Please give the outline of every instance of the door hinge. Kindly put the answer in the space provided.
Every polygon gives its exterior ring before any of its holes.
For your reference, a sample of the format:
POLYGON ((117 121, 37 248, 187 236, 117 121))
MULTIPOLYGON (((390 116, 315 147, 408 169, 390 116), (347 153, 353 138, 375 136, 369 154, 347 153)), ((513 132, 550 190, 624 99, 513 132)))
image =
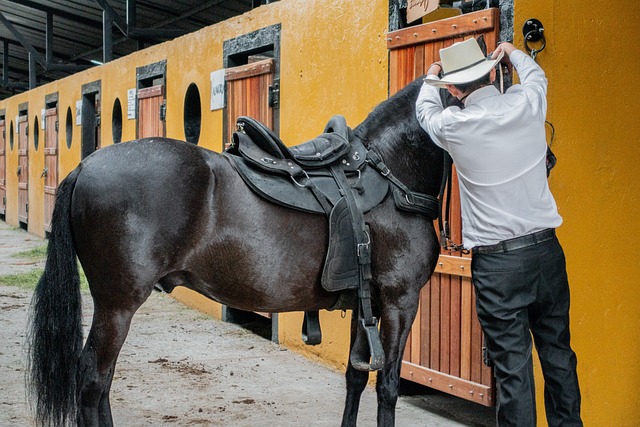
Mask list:
POLYGON ((280 96, 279 81, 274 81, 274 83, 273 84, 269 86, 268 103, 269 107, 275 108, 279 108, 280 96))
POLYGON ((29 126, 27 123, 25 126, 25 133, 27 137, 29 134, 29 126))
POLYGON ((98 112, 98 114, 96 114, 96 126, 100 126, 101 124, 101 116, 98 112))
POLYGON ((55 122, 55 131, 58 132, 59 132, 59 122, 57 119, 55 122))
POLYGON ((25 212, 28 213, 29 211, 29 203, 26 203, 25 208, 25 212))
POLYGON ((166 119, 166 100, 164 100, 162 104, 160 106, 160 121, 165 121, 166 119))

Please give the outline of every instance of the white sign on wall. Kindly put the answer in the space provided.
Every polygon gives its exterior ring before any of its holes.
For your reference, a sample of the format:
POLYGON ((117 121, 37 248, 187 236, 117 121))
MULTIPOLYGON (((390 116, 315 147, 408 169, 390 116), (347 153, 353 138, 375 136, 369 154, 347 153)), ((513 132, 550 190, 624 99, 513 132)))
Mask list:
POLYGON ((79 126, 81 125, 82 121, 82 100, 78 100, 80 101, 76 101, 76 125, 79 126))
POLYGON ((216 110, 224 108, 225 94, 225 70, 221 69, 210 73, 210 78, 211 82, 210 105, 210 110, 216 110))
POLYGON ((136 103, 137 91, 134 87, 134 89, 129 89, 127 92, 128 107, 127 108, 127 119, 135 119, 136 117, 136 103))

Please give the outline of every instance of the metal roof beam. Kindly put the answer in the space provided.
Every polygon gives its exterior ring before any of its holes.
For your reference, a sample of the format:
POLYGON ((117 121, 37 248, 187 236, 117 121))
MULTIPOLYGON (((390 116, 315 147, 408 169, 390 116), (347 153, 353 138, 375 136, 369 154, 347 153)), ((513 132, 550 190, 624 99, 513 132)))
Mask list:
POLYGON ((29 85, 22 82, 9 82, 9 41, 3 39, 3 56, 2 60, 3 66, 3 73, 2 78, 0 81, 0 87, 6 89, 22 89, 24 90, 29 89, 29 85))
MULTIPOLYGON (((120 16, 118 14, 109 4, 106 0, 93 0, 102 8, 103 12, 108 12, 113 21, 113 24, 126 36, 128 36, 129 30, 127 22, 120 16)), ((104 20, 104 14, 103 16, 103 22, 104 20)))
POLYGON ((101 22, 59 9, 43 5, 30 0, 6 0, 6 1, 17 4, 48 13, 52 13, 53 15, 61 17, 71 21, 83 24, 95 28, 101 26, 101 22))
POLYGON ((42 57, 36 50, 28 41, 13 25, 4 15, 1 11, 0 14, 0 21, 13 35, 19 42, 28 52, 34 56, 35 61, 39 63, 43 68, 46 68, 46 61, 42 57))
MULTIPOLYGON (((35 75, 31 77, 31 73, 35 74, 35 63, 40 64, 45 71, 67 71, 74 72, 83 70, 89 67, 83 65, 65 64, 54 63, 49 61, 40 54, 13 25, 4 15, 1 11, 0 14, 0 21, 13 35, 28 53, 29 59, 29 74, 30 82, 35 82, 35 75)), ((49 46, 50 40, 47 40, 47 51, 46 55, 48 56, 49 46)), ((49 29, 49 22, 47 22, 47 29, 49 29)), ((51 32, 52 30, 52 22, 51 24, 51 32)), ((47 33, 47 36, 52 33, 47 33)))

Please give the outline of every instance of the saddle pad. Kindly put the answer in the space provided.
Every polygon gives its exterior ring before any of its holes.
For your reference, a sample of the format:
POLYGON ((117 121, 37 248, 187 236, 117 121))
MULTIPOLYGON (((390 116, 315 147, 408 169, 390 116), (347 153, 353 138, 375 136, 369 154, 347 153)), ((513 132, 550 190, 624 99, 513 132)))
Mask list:
MULTIPOLYGON (((274 203, 306 212, 327 214, 310 189, 302 186, 303 182, 296 183, 289 177, 283 175, 267 174, 251 166, 244 158, 224 153, 246 184, 256 193, 262 197, 274 203)), ((381 174, 371 167, 365 167, 360 176, 358 188, 362 191, 354 190, 354 197, 357 205, 363 212, 367 212, 384 200, 389 190, 389 183, 381 174)), ((316 175, 309 173, 310 178, 317 188, 329 198, 330 202, 334 204, 342 197, 333 177, 329 175, 316 175)), ((357 177, 354 176, 351 181, 355 184, 357 177)))

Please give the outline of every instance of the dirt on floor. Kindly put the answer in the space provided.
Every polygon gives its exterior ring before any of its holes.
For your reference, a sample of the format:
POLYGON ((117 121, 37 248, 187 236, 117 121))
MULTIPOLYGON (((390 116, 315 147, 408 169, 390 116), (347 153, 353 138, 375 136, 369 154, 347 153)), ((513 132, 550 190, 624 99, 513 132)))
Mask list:
MULTIPOLYGON (((343 374, 298 355, 237 325, 218 321, 187 308, 166 294, 155 292, 137 313, 117 364, 111 391, 111 405, 116 426, 152 426, 164 425, 187 426, 336 426, 340 424, 345 393, 343 374)), ((0 284, 0 426, 32 426, 34 422, 27 403, 24 380, 25 369, 24 342, 31 289, 0 284)), ((397 426, 486 426, 495 425, 491 409, 433 392, 400 397, 396 410, 397 426)), ((8 226, 0 220, 0 276, 19 274, 43 267, 42 260, 16 258, 12 255, 45 244, 40 239, 8 226)), ((367 387, 362 399, 359 418, 359 426, 374 426, 376 422, 376 400, 374 387, 367 387)), ((83 295, 83 316, 85 328, 89 326, 92 314, 91 299, 88 293, 83 295)))

